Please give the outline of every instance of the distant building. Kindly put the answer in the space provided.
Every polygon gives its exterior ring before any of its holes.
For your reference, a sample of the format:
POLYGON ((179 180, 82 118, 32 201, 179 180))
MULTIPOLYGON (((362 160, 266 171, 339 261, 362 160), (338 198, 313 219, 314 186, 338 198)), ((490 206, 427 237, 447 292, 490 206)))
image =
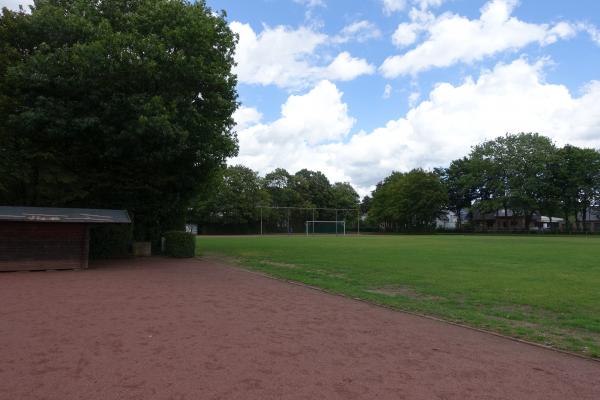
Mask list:
POLYGON ((564 229, 564 219, 556 217, 543 216, 538 213, 533 214, 528 226, 526 226, 526 220, 525 216, 514 213, 511 209, 505 210, 502 209, 495 212, 487 213, 482 213, 477 210, 473 210, 471 224, 474 230, 479 231, 542 231, 551 230, 555 231, 564 229))

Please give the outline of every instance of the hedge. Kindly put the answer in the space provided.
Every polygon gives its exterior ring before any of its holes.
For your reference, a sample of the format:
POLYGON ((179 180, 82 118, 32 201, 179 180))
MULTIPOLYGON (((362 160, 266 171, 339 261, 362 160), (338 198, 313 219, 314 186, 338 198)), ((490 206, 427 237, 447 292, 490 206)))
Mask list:
POLYGON ((165 251, 168 256, 179 258, 190 258, 195 256, 196 238, 192 233, 181 231, 168 231, 163 234, 165 241, 165 251))

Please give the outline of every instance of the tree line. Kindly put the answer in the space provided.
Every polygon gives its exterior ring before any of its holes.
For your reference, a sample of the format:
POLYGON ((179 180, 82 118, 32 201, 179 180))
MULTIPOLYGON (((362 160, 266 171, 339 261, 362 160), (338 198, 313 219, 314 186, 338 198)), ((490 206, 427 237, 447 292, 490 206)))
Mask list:
MULTIPOLYGON (((293 174, 279 167, 262 177, 256 171, 241 165, 234 165, 224 169, 207 185, 190 210, 189 220, 207 229, 218 232, 243 232, 246 228, 255 233, 262 216, 264 223, 279 223, 282 228, 287 228, 287 211, 279 211, 273 207, 288 207, 309 209, 316 208, 347 209, 358 209, 360 202, 356 191, 348 182, 339 182, 331 183, 322 172, 303 169, 293 174), (272 222, 275 219, 284 220, 272 222)), ((303 228, 300 226, 314 215, 307 210, 292 210, 292 223, 297 226, 296 231, 303 228)), ((314 218, 332 218, 331 211, 317 210, 314 218)), ((347 213, 340 212, 338 218, 343 218, 347 213)), ((355 220, 356 213, 352 213, 355 220)))
MULTIPOLYGON (((247 224, 253 233, 262 214, 264 221, 274 217, 275 211, 257 206, 282 207, 359 209, 364 230, 400 232, 431 231, 436 228, 436 221, 450 211, 457 217, 457 230, 466 229, 474 217, 498 213, 522 218, 527 228, 535 215, 564 218, 566 229, 584 230, 588 211, 600 204, 600 153, 596 150, 567 145, 558 148, 549 138, 536 133, 520 133, 501 136, 474 146, 467 156, 452 161, 448 166, 427 171, 419 168, 406 172, 393 172, 377 184, 371 194, 360 199, 355 189, 347 182, 336 182, 332 184, 322 172, 303 169, 293 174, 284 169, 278 168, 262 177, 255 171, 240 165, 227 167, 211 181, 191 208, 190 220, 201 225, 224 226, 233 229, 247 224)), ((302 212, 298 212, 297 225, 313 217, 302 212)), ((346 219, 351 223, 356 220, 356 213, 346 213, 338 219, 346 219)), ((333 215, 325 215, 321 210, 315 218, 333 219, 333 215)), ((286 218, 280 212, 278 218, 286 218)))
POLYGON ((378 184, 374 192, 368 215, 370 221, 385 230, 431 230, 435 228, 435 221, 446 211, 451 211, 457 215, 459 229, 463 227, 462 215, 483 215, 500 211, 507 215, 522 217, 527 228, 535 215, 558 216, 565 220, 565 229, 585 230, 588 211, 600 205, 600 154, 598 150, 567 145, 558 148, 549 138, 536 133, 519 133, 502 136, 474 146, 469 155, 451 162, 447 168, 437 168, 430 172, 416 169, 407 173, 393 173, 378 184))

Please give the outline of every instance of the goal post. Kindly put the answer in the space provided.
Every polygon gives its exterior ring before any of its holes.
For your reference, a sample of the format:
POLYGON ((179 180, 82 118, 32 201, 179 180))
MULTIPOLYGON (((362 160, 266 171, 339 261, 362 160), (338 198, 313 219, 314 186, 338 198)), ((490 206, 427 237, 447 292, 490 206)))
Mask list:
POLYGON ((335 234, 346 235, 346 222, 343 220, 334 221, 336 220, 325 221, 321 220, 309 220, 305 222, 305 227, 306 237, 310 234, 335 234))
POLYGON ((361 214, 359 208, 334 208, 312 207, 279 206, 257 205, 257 213, 256 227, 257 233, 261 235, 282 234, 298 234, 303 236, 310 233, 337 234, 346 235, 349 233, 355 233, 360 236, 361 214))

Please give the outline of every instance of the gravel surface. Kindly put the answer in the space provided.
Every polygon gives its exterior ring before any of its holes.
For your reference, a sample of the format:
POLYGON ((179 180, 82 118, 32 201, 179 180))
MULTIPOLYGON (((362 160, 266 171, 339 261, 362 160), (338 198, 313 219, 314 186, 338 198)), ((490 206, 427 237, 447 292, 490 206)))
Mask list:
POLYGON ((208 260, 177 260, 150 258, 97 264, 85 271, 0 273, 0 400, 40 399, 55 400, 171 399, 176 400, 217 399, 559 399, 600 399, 600 363, 590 361, 445 323, 398 312, 275 280, 208 260))

